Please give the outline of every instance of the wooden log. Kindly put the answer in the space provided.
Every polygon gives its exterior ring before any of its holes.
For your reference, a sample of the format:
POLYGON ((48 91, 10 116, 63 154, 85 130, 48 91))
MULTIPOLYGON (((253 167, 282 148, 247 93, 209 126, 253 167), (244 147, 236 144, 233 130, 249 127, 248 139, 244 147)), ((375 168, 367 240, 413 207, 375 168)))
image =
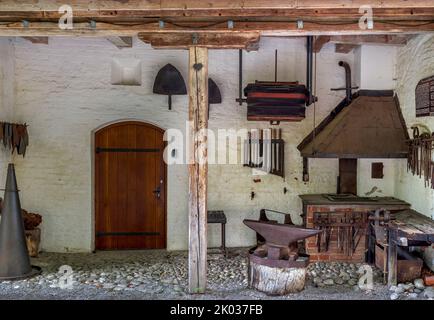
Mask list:
POLYGON ((189 50, 189 151, 188 149, 189 161, 189 289, 190 293, 204 293, 206 285, 207 257, 207 176, 208 172, 207 161, 207 138, 205 130, 207 129, 208 121, 208 49, 203 47, 191 47, 189 50))
POLYGON ((269 295, 282 295, 299 292, 303 290, 305 286, 306 272, 306 268, 276 268, 258 264, 254 262, 250 261, 249 266, 249 286, 269 295))
POLYGON ((39 247, 41 234, 41 230, 38 228, 36 228, 32 230, 25 230, 26 242, 28 250, 30 257, 37 257, 39 252, 39 247))

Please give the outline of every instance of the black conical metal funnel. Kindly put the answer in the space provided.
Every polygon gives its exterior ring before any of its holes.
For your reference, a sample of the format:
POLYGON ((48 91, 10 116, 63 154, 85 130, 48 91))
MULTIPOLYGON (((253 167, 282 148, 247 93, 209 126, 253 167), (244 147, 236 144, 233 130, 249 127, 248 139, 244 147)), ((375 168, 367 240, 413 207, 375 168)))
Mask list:
POLYGON ((6 184, 0 227, 0 280, 14 280, 26 278, 35 275, 40 271, 36 267, 32 267, 30 263, 30 259, 27 248, 23 222, 22 218, 20 201, 19 197, 14 167, 14 165, 9 163, 8 168, 6 184))

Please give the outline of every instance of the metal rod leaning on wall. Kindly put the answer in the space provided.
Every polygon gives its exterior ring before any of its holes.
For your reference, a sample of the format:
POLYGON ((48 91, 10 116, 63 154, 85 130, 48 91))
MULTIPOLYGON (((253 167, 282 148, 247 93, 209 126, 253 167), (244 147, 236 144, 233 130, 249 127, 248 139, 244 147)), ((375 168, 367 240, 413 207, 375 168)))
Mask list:
POLYGON ((307 89, 309 93, 309 96, 307 105, 309 105, 313 103, 312 84, 313 64, 313 36, 308 36, 306 39, 307 62, 306 71, 306 81, 307 89))
POLYGON ((243 99, 243 88, 242 90, 243 82, 243 53, 242 49, 239 49, 239 97, 235 100, 238 102, 240 106, 244 103, 242 102, 246 102, 246 99, 243 99))

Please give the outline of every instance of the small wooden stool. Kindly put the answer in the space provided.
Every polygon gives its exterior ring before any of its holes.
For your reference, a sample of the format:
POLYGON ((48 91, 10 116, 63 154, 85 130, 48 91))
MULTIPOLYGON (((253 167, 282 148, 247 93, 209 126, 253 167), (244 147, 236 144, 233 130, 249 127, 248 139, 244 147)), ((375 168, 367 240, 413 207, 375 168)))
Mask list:
POLYGON ((225 227, 227 220, 224 211, 218 210, 214 211, 208 211, 207 214, 207 223, 220 223, 221 225, 221 246, 220 248, 225 257, 227 256, 226 245, 226 241, 225 236, 226 238, 225 231, 225 227))

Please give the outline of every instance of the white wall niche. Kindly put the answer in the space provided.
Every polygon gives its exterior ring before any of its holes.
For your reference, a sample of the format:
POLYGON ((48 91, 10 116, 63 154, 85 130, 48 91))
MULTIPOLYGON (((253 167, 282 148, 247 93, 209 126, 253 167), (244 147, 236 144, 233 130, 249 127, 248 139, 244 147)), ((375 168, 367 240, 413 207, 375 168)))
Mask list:
POLYGON ((111 85, 117 85, 140 86, 141 84, 142 74, 141 61, 137 59, 123 59, 113 58, 111 65, 111 85))

